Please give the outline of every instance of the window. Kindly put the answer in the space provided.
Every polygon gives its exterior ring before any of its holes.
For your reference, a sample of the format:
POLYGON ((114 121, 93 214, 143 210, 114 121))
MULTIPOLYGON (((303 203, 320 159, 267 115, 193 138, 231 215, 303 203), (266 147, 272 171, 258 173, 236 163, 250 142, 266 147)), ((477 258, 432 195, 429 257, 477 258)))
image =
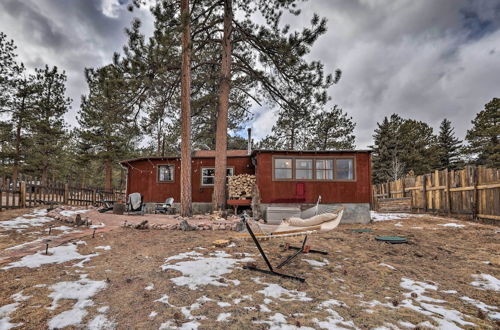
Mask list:
POLYGON ((292 161, 294 161, 290 158, 276 158, 274 161, 274 173, 275 179, 292 179, 292 161))
POLYGON ((174 165, 159 165, 158 168, 158 181, 161 182, 170 182, 174 181, 174 165))
POLYGON ((306 158, 300 157, 291 157, 287 158, 275 157, 273 161, 273 168, 274 176, 273 180, 295 181, 305 180, 328 181, 353 181, 355 177, 354 171, 354 158, 336 157, 327 157, 329 158, 317 157, 306 158))
MULTIPOLYGON (((216 168, 202 168, 201 179, 201 184, 205 186, 207 186, 214 185, 215 169, 216 168)), ((234 168, 227 168, 227 171, 226 175, 229 176, 233 176, 234 174, 234 168)))
POLYGON ((311 159, 304 159, 298 158, 300 159, 295 159, 295 179, 300 180, 309 180, 313 179, 313 160, 311 159))
POLYGON ((316 171, 316 179, 319 180, 333 180, 333 160, 331 159, 317 159, 316 161, 315 159, 316 171))
POLYGON ((335 162, 335 179, 338 180, 353 180, 354 178, 353 159, 336 159, 335 162))

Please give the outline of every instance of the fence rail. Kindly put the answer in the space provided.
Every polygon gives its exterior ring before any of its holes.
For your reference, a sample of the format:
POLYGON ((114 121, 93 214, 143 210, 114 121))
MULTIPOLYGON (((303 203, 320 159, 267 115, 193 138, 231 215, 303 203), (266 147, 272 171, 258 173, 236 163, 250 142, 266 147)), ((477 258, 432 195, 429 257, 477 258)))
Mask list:
POLYGON ((69 183, 52 182, 42 185, 39 180, 18 181, 16 182, 9 178, 0 179, 0 211, 17 208, 30 207, 41 205, 61 204, 79 206, 93 205, 98 206, 104 205, 104 201, 111 201, 124 200, 125 194, 120 190, 115 190, 107 191, 102 188, 96 187, 84 187, 69 183))
POLYGON ((373 194, 374 208, 378 209, 379 200, 386 198, 400 198, 411 197, 411 210, 419 212, 434 212, 452 214, 465 214, 470 215, 474 218, 482 218, 496 220, 500 220, 500 169, 481 167, 469 166, 461 170, 437 170, 432 173, 418 176, 408 176, 395 181, 376 185, 373 186, 373 194))

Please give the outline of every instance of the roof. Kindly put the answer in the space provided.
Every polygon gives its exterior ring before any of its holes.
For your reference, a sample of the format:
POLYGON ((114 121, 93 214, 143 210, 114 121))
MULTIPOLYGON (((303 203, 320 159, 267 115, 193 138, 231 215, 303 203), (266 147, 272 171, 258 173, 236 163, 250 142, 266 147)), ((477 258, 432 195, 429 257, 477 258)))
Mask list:
MULTIPOLYGON (((126 164, 132 162, 147 160, 163 160, 180 159, 180 155, 168 155, 164 156, 146 156, 130 159, 124 160, 119 163, 126 164)), ((215 158, 216 152, 215 150, 197 150, 192 153, 192 158, 215 158)), ((248 157, 248 150, 227 150, 227 157, 248 157)))
MULTIPOLYGON (((329 153, 333 154, 340 153, 371 153, 373 150, 263 150, 260 149, 252 151, 252 155, 259 153, 279 153, 302 154, 316 154, 320 153, 322 154, 329 153)), ((169 155, 165 156, 147 156, 124 160, 119 163, 126 164, 132 162, 147 160, 163 160, 180 159, 180 155, 169 155)), ((215 150, 198 150, 193 152, 192 158, 215 158, 216 152, 215 150)), ((227 157, 233 158, 236 157, 249 157, 247 150, 227 150, 227 157)))
POLYGON ((303 153, 308 154, 316 154, 320 153, 322 154, 329 153, 333 154, 340 153, 372 153, 372 150, 275 150, 261 149, 257 149, 252 152, 252 155, 259 153, 282 153, 299 154, 303 153))

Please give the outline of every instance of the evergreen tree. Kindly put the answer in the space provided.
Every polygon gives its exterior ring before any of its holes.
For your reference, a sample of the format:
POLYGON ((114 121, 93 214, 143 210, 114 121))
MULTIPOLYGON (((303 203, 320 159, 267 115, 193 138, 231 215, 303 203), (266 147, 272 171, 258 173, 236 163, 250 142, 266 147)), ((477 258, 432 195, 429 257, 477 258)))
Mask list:
POLYGON ((401 153, 402 145, 399 136, 399 128, 404 121, 400 116, 393 114, 390 118, 384 117, 383 123, 377 123, 377 128, 373 136, 374 140, 374 145, 370 147, 373 151, 372 158, 372 174, 374 183, 381 183, 392 179, 394 176, 390 171, 394 162, 401 164, 401 153))
POLYGON ((379 183, 391 181, 412 170, 417 175, 428 173, 438 165, 439 158, 439 154, 436 141, 432 128, 426 123, 410 119, 404 119, 394 113, 389 120, 386 116, 382 122, 377 124, 377 128, 374 135, 374 145, 370 147, 373 149, 372 161, 373 159, 372 173, 374 183, 379 183))
POLYGON ((13 40, 8 40, 6 34, 0 31, 0 113, 10 111, 11 103, 14 96, 16 83, 20 76, 24 70, 24 65, 17 62, 17 54, 15 53, 16 47, 13 40))
POLYGON ((473 126, 470 130, 467 131, 466 139, 468 143, 467 149, 468 153, 475 156, 475 163, 479 165, 485 165, 489 167, 500 168, 500 98, 493 98, 490 102, 485 105, 485 109, 478 113, 472 122, 473 126))
POLYGON ((312 138, 308 145, 308 149, 313 150, 346 150, 355 148, 353 130, 355 129, 355 124, 350 117, 335 105, 331 110, 318 113, 313 120, 314 124, 314 128, 310 131, 312 138))
POLYGON ((437 145, 439 153, 439 168, 456 169, 460 167, 461 163, 460 157, 462 148, 461 141, 455 137, 454 130, 451 126, 451 122, 445 118, 441 123, 440 127, 440 131, 437 140, 437 145))
POLYGON ((67 111, 71 103, 71 99, 65 97, 66 87, 65 88, 66 76, 65 72, 59 72, 56 66, 51 69, 47 66, 43 69, 36 69, 33 82, 35 90, 34 108, 30 113, 28 125, 29 143, 28 157, 26 159, 27 166, 32 172, 41 174, 41 180, 44 185, 48 181, 49 175, 53 175, 55 170, 59 164, 59 158, 63 151, 66 135, 65 125, 63 116, 67 111))
POLYGON ((98 160, 104 170, 105 175, 104 182, 105 189, 110 190, 113 186, 113 169, 118 168, 118 161, 128 154, 138 134, 137 128, 132 119, 130 110, 122 106, 120 101, 122 96, 117 85, 122 81, 120 73, 111 65, 98 69, 86 69, 85 71, 89 92, 88 96, 83 96, 78 120, 80 127, 77 131, 79 139, 80 153, 84 156, 82 161, 93 160, 98 160))

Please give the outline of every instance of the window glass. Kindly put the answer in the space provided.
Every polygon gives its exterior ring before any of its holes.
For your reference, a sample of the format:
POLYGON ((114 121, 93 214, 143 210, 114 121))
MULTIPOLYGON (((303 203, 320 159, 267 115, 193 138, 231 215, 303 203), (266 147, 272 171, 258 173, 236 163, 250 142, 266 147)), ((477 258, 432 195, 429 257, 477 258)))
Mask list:
POLYGON ((295 159, 295 179, 301 180, 302 179, 312 179, 313 177, 313 171, 312 166, 313 162, 312 159, 301 159, 297 158, 299 159, 295 159))
POLYGON ((166 182, 173 181, 174 179, 174 166, 172 165, 159 165, 158 168, 158 178, 159 182, 166 182))
MULTIPOLYGON (((214 185, 215 169, 216 168, 202 168, 202 185, 214 185)), ((226 175, 229 176, 233 176, 234 174, 234 168, 227 168, 227 172, 226 175)))
POLYGON ((335 160, 336 164, 336 175, 335 175, 337 180, 353 180, 354 178, 353 159, 337 159, 335 160))
POLYGON ((288 159, 278 158, 274 160, 274 177, 277 179, 292 179, 292 159, 288 159))
POLYGON ((316 179, 319 180, 333 180, 333 160, 329 159, 330 160, 319 159, 315 161, 316 163, 316 179))

